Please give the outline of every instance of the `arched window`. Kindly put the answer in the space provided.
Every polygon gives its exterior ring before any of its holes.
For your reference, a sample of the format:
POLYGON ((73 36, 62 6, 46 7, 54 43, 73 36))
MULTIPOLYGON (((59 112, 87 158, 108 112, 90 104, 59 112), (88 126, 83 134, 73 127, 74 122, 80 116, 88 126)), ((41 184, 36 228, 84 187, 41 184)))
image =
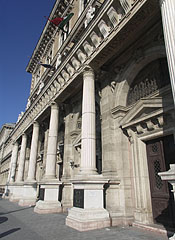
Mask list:
POLYGON ((130 105, 136 102, 140 99, 148 96, 157 90, 165 86, 170 83, 170 81, 168 67, 166 58, 161 58, 156 60, 155 60, 143 68, 137 75, 130 87, 127 99, 127 105, 130 105))

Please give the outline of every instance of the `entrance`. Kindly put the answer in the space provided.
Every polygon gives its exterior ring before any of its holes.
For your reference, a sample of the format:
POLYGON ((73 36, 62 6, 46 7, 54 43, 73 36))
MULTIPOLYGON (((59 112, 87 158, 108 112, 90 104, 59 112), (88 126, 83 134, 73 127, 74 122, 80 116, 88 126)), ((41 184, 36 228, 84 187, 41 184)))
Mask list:
POLYGON ((161 224, 166 228, 175 228, 175 216, 174 197, 171 191, 172 187, 167 181, 162 181, 158 173, 163 172, 169 170, 169 165, 175 163, 175 145, 173 135, 170 135, 165 137, 153 140, 147 142, 147 152, 148 166, 150 182, 151 193, 152 203, 153 218, 155 223, 161 224))

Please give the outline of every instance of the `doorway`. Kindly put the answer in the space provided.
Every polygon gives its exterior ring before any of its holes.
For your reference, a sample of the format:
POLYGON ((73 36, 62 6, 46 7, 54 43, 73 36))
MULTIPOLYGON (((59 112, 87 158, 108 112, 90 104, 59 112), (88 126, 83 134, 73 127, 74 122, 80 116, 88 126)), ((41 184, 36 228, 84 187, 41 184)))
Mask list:
POLYGON ((148 167, 149 172, 150 184, 152 204, 153 217, 154 223, 158 224, 162 224, 166 228, 175 228, 175 214, 174 197, 172 191, 171 193, 172 188, 170 184, 166 181, 162 181, 158 173, 163 172, 169 170, 169 165, 175 163, 175 145, 173 135, 169 135, 164 137, 149 141, 146 144, 147 151, 148 167))

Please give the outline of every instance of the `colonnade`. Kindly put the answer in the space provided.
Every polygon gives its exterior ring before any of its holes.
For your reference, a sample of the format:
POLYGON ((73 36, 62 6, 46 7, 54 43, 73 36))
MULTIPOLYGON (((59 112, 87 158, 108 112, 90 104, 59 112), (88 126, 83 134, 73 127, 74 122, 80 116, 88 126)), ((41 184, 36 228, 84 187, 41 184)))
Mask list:
MULTIPOLYGON (((83 73, 83 92, 82 115, 82 131, 81 146, 82 144, 81 157, 80 170, 79 172, 81 176, 86 175, 97 175, 96 164, 96 145, 95 112, 95 79, 93 70, 88 66, 83 73)), ((33 129, 31 142, 29 162, 27 178, 24 181, 24 174, 26 153, 27 143, 28 138, 26 133, 23 133, 22 137, 17 176, 15 178, 15 174, 18 157, 18 151, 19 145, 18 141, 15 142, 13 148, 11 162, 11 172, 10 183, 14 186, 20 184, 28 185, 31 184, 33 188, 36 183, 36 169, 38 153, 38 148, 40 127, 39 122, 35 121, 33 123, 33 129)), ((56 170, 57 150, 59 115, 59 107, 56 102, 52 102, 50 107, 51 107, 49 131, 47 142, 47 146, 46 165, 44 178, 41 181, 43 182, 43 186, 49 183, 53 185, 53 182, 58 185, 61 184, 56 177, 56 170)), ((47 190, 45 186, 45 196, 47 190)), ((13 195, 15 195, 15 190, 13 190, 13 195)), ((71 167, 68 164, 67 167, 71 167)), ((56 202, 56 196, 55 199, 56 202)))

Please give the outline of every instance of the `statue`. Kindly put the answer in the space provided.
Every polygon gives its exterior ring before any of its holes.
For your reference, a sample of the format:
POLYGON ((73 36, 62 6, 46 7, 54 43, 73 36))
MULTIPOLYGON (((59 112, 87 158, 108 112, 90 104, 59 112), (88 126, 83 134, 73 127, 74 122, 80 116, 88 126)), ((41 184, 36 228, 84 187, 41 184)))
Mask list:
POLYGON ((30 107, 31 103, 31 101, 32 100, 28 99, 26 107, 26 110, 30 107))
POLYGON ((90 22, 94 16, 95 14, 94 15, 95 11, 95 8, 91 6, 90 6, 87 12, 86 16, 85 25, 85 29, 90 22))
POLYGON ((44 86, 44 82, 42 80, 39 86, 39 88, 37 94, 38 96, 44 86))
POLYGON ((58 68, 61 63, 61 54, 59 52, 57 57, 56 64, 56 70, 58 68))
POLYGON ((24 113, 25 112, 21 112, 18 116, 17 123, 19 122, 22 117, 24 113))

